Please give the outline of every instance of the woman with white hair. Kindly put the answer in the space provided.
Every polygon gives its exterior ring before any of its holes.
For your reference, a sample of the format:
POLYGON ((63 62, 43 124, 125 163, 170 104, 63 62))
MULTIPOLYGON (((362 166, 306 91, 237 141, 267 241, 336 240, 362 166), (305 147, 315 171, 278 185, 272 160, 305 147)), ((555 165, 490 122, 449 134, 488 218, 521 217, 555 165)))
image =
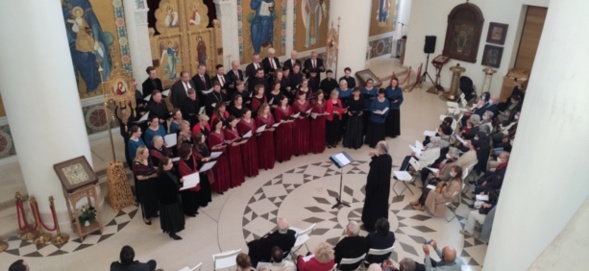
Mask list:
POLYGON ((371 152, 369 155, 371 156, 370 168, 367 179, 366 188, 366 196, 362 213, 362 221, 366 230, 370 232, 374 231, 376 221, 380 218, 388 219, 389 206, 390 181, 392 166, 392 159, 388 152, 388 144, 384 141, 378 141, 376 148, 376 153, 371 152))
POLYGON ((330 245, 324 242, 319 244, 314 253, 311 257, 298 256, 297 261, 297 266, 299 271, 327 271, 331 270, 334 266, 334 252, 330 245))

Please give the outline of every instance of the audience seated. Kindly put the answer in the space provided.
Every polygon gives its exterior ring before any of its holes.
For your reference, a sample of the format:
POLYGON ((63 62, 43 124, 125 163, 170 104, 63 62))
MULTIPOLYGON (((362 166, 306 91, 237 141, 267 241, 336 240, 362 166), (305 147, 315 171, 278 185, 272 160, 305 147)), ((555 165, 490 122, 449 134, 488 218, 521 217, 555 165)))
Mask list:
POLYGON ((510 156, 508 152, 503 152, 499 155, 498 160, 499 164, 494 172, 487 172, 476 182, 477 184, 474 191, 475 194, 479 194, 482 192, 489 192, 500 189, 502 185, 504 176, 506 172, 508 161, 510 156))
POLYGON ((245 253, 241 253, 237 255, 236 259, 237 271, 255 271, 255 270, 252 266, 250 259, 250 257, 245 253))
POLYGON ((392 260, 388 258, 384 263, 383 261, 382 266, 380 266, 375 263, 370 265, 368 271, 372 270, 393 271, 425 271, 425 266, 419 263, 417 263, 412 259, 408 258, 404 258, 398 263, 398 267, 396 267, 392 260))
POLYGON ((23 259, 19 259, 11 264, 9 267, 8 271, 27 271, 29 270, 29 266, 25 263, 23 259))
POLYGON ((461 271, 461 266, 462 264, 460 260, 456 258, 456 253, 455 249, 449 246, 444 247, 441 251, 438 249, 436 241, 432 240, 430 243, 432 247, 436 252, 441 260, 440 262, 433 261, 430 257, 430 249, 427 243, 423 245, 423 249, 425 256, 424 263, 426 271, 461 271))
POLYGON ((156 267, 156 260, 150 260, 146 263, 142 263, 134 259, 135 253, 132 247, 128 246, 123 246, 120 253, 120 262, 113 262, 110 267, 110 271, 154 271, 156 267))
POLYGON ((328 271, 332 269, 335 265, 334 258, 334 252, 330 245, 324 242, 319 244, 314 253, 306 257, 298 256, 297 263, 298 271, 328 271))
MULTIPOLYGON (((395 241, 395 237, 394 233, 390 229, 390 225, 387 219, 381 218, 376 221, 375 230, 377 231, 368 234, 366 238, 367 240, 367 254, 370 249, 385 249, 389 248, 393 246, 395 241)), ((388 253, 383 255, 367 255, 366 259, 365 261, 369 263, 381 263, 388 259, 391 254, 392 253, 388 253)))
POLYGON ((422 187, 422 194, 418 200, 411 203, 416 210, 420 210, 422 211, 426 209, 434 216, 440 217, 445 215, 446 202, 458 202, 460 192, 462 187, 462 168, 458 166, 452 166, 449 173, 450 178, 447 180, 442 180, 434 186, 432 182, 430 187, 426 186, 422 187))
POLYGON ((448 126, 444 126, 439 129, 440 137, 434 137, 429 139, 430 142, 426 145, 424 145, 424 150, 419 154, 413 152, 410 156, 406 156, 403 161, 400 170, 407 170, 409 167, 409 161, 412 156, 419 161, 422 166, 431 165, 440 155, 441 149, 449 146, 450 135, 452 134, 452 129, 448 126))
POLYGON ((256 267, 258 262, 269 262, 271 259, 271 254, 273 246, 277 246, 283 250, 287 254, 290 252, 296 241, 296 231, 289 229, 288 221, 284 218, 280 218, 278 221, 278 230, 275 231, 257 240, 253 240, 247 244, 249 249, 249 256, 253 265, 256 267))
POLYGON ((269 263, 264 262, 264 263, 260 262, 257 267, 257 271, 296 271, 296 266, 293 261, 284 259, 285 254, 281 248, 276 246, 272 248, 272 253, 271 262, 269 263))
POLYGON ((342 258, 356 258, 366 253, 367 241, 365 237, 359 236, 360 228, 359 224, 355 221, 349 221, 345 232, 346 236, 338 242, 334 248, 335 262, 339 265, 342 258))
POLYGON ((466 223, 465 224, 464 229, 460 231, 465 237, 469 237, 473 235, 476 223, 483 224, 487 214, 496 206, 498 198, 498 194, 495 190, 488 194, 488 200, 484 201, 475 201, 475 204, 470 207, 479 208, 469 212, 466 223))

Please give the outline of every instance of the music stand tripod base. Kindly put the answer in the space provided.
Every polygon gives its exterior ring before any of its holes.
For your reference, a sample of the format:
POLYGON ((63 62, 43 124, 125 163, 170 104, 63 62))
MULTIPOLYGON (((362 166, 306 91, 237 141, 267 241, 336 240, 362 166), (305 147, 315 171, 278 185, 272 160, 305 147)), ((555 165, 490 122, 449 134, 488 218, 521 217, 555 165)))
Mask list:
POLYGON ((339 208, 343 206, 350 207, 350 204, 347 203, 342 201, 341 199, 343 187, 343 167, 352 162, 353 160, 347 153, 343 152, 330 156, 331 161, 340 169, 340 186, 339 193, 337 197, 335 197, 336 202, 332 207, 332 209, 339 208))

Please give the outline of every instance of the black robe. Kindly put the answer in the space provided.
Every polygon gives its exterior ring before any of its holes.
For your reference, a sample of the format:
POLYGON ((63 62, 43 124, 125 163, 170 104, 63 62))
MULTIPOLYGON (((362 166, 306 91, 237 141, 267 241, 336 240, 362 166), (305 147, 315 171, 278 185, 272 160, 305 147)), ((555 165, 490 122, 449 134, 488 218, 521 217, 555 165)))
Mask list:
POLYGON ((366 189, 366 196, 362 213, 362 221, 367 231, 370 232, 374 231, 376 220, 383 217, 388 219, 390 185, 390 181, 392 166, 392 159, 390 155, 386 154, 384 155, 375 155, 370 163, 370 168, 367 179, 366 189))

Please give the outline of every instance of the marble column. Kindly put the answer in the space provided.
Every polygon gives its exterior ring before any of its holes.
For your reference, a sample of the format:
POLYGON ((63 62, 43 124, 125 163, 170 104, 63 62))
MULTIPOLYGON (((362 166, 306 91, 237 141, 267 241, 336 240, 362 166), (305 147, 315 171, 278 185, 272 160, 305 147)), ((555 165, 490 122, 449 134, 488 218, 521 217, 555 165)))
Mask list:
POLYGON ((132 70, 133 77, 138 82, 139 86, 149 75, 144 70, 149 66, 153 66, 152 61, 150 41, 149 37, 147 13, 148 13, 149 9, 145 0, 123 0, 129 47, 131 52, 132 70))
POLYGON ((240 60, 239 51, 239 42, 238 29, 241 28, 238 24, 237 15, 237 5, 235 0, 214 0, 217 12, 217 17, 219 21, 222 32, 223 50, 223 65, 225 66, 225 70, 229 70, 231 67, 231 60, 240 60))
POLYGON ((287 1, 286 22, 286 31, 285 50, 285 54, 284 59, 286 59, 290 58, 290 54, 293 49, 294 51, 294 25, 295 15, 294 10, 295 0, 284 0, 287 1))
MULTIPOLYGON (((92 158, 73 67, 60 1, 18 0, 20 1, 0 1, 0 34, 13 41, 22 41, 17 43, 5 42, 0 43, 0 81, 2 85, 0 89, 16 150, 18 159, 28 194, 36 196, 43 220, 51 225, 48 197, 54 195, 56 212, 62 225, 70 224, 60 182, 53 168, 54 164, 83 155, 92 166, 92 158), (14 22, 19 22, 16 28, 14 22), (23 21, 24 14, 27 19, 23 21)), ((71 227, 61 227, 65 231, 69 231, 71 227)))
MULTIPOLYGON (((571 0, 567 1, 550 1, 548 12, 529 82, 512 154, 499 199, 495 218, 483 270, 530 270, 530 266, 563 230, 589 195, 589 185, 586 174, 589 131, 589 115, 586 108, 589 103, 589 93, 586 89, 589 53, 586 46, 589 41, 589 31, 562 31, 574 25, 589 25, 589 17, 585 14, 589 7, 589 2, 584 0, 571 0), (555 80, 555 70, 563 77, 555 80)), ((545 266, 546 270, 551 269, 566 270, 557 265, 545 266)), ((574 261, 568 254, 559 256, 574 261)), ((586 247, 576 253, 584 254, 586 247)))
POLYGON ((337 69, 336 74, 337 78, 343 76, 345 67, 350 67, 352 70, 352 74, 366 68, 366 54, 368 46, 368 42, 371 10, 371 1, 364 1, 360 4, 358 0, 338 0, 336 1, 331 1, 329 15, 329 22, 333 21, 337 22, 337 18, 341 18, 340 24, 339 41, 339 51, 337 59, 337 69))

